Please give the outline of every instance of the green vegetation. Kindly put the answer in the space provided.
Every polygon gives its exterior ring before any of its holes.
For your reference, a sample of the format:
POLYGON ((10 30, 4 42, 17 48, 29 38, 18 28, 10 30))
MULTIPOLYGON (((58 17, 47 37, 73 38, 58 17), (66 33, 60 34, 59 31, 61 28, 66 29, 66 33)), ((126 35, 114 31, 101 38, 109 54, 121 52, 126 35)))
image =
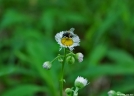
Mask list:
POLYGON ((120 92, 128 94, 134 94, 134 28, 134 0, 0 0, 0 96, 59 96, 59 82, 60 74, 58 74, 61 66, 58 62, 54 62, 52 66, 51 70, 47 70, 43 69, 42 65, 44 61, 48 61, 53 59, 59 52, 59 46, 55 40, 54 36, 58 32, 64 30, 68 30, 73 27, 75 28, 75 32, 81 39, 80 45, 82 46, 76 47, 74 51, 78 52, 82 52, 84 55, 84 61, 81 63, 77 63, 70 67, 70 65, 66 65, 65 80, 66 78, 65 88, 69 87, 73 85, 75 79, 78 75, 83 76, 88 79, 91 83, 82 90, 80 91, 79 96, 107 96, 107 92, 110 90, 120 91, 120 92))

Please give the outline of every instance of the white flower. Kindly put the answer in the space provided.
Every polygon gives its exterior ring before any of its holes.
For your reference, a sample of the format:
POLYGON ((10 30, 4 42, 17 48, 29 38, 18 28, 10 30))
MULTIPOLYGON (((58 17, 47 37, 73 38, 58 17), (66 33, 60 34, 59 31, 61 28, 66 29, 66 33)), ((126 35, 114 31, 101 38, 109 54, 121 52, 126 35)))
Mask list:
POLYGON ((47 61, 43 63, 43 68, 48 69, 50 69, 52 65, 51 62, 47 61))
POLYGON ((112 90, 111 89, 108 93, 108 96, 115 96, 116 94, 116 92, 112 90))
POLYGON ((88 80, 83 78, 84 77, 78 76, 76 80, 75 81, 75 87, 79 88, 83 88, 84 87, 88 84, 88 80))
MULTIPOLYGON (((74 29, 75 28, 72 28, 68 31, 63 31, 56 34, 55 37, 56 40, 62 49, 62 47, 69 48, 71 51, 75 48, 73 47, 79 46, 80 39, 79 38, 76 34, 73 33, 74 29)), ((60 48, 60 50, 61 50, 61 49, 60 48)))
POLYGON ((81 61, 82 63, 84 55, 81 53, 77 53, 76 56, 76 57, 80 63, 81 61))

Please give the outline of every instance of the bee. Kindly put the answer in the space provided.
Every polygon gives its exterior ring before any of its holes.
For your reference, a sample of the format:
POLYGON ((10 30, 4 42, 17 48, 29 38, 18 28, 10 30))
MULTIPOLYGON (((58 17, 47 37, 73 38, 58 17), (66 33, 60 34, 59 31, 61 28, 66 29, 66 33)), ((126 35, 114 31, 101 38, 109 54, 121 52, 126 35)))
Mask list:
POLYGON ((71 28, 71 29, 63 34, 62 38, 65 38, 63 37, 68 38, 72 38, 73 36, 70 32, 70 31, 73 32, 74 30, 74 28, 71 28))
POLYGON ((69 32, 65 32, 67 33, 64 33, 62 38, 72 38, 73 37, 71 33, 69 32))

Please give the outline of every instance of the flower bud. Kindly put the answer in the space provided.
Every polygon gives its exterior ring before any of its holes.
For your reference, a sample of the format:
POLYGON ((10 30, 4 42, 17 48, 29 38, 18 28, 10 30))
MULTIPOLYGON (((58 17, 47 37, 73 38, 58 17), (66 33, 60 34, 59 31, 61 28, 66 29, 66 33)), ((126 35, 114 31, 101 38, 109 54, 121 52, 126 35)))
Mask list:
POLYGON ((43 68, 48 69, 50 69, 52 65, 50 61, 47 61, 43 63, 43 68))
POLYGON ((77 58, 79 62, 82 62, 83 60, 84 55, 81 53, 77 53, 75 54, 76 60, 77 58))
POLYGON ((117 96, 116 92, 112 90, 111 89, 108 93, 108 96, 117 96))
POLYGON ((72 95, 72 91, 74 91, 70 88, 66 88, 65 91, 67 95, 67 96, 71 96, 72 95))
POLYGON ((63 59, 62 58, 58 58, 58 60, 61 64, 63 61, 63 59))
POLYGON ((75 87, 80 88, 78 89, 85 87, 87 84, 88 80, 83 78, 84 77, 78 76, 76 80, 75 81, 75 87))
POLYGON ((126 96, 126 95, 120 92, 117 92, 116 95, 119 96, 126 96))
POLYGON ((66 58, 66 62, 69 64, 74 64, 75 62, 75 58, 73 56, 69 56, 66 58))

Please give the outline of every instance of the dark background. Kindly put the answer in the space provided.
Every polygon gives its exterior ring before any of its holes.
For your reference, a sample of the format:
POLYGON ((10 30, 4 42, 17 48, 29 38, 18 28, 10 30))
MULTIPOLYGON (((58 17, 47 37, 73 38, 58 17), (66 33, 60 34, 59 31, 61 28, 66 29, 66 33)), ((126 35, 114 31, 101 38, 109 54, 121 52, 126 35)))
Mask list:
POLYGON ((120 91, 127 94, 134 94, 134 28, 134 0, 0 0, 0 96, 59 96, 59 73, 61 65, 57 62, 54 62, 52 67, 49 71, 42 68, 43 62, 51 60, 55 57, 63 51, 59 51, 59 46, 56 41, 54 37, 56 33, 61 31, 68 30, 73 27, 76 30, 74 31, 81 39, 80 46, 75 48, 74 52, 82 52, 84 55, 84 61, 81 63, 76 62, 74 65, 65 65, 65 76, 66 82, 64 88, 73 87, 75 78, 78 76, 83 76, 89 80, 90 84, 84 88, 79 91, 79 96, 107 96, 107 92, 110 90, 120 91))

